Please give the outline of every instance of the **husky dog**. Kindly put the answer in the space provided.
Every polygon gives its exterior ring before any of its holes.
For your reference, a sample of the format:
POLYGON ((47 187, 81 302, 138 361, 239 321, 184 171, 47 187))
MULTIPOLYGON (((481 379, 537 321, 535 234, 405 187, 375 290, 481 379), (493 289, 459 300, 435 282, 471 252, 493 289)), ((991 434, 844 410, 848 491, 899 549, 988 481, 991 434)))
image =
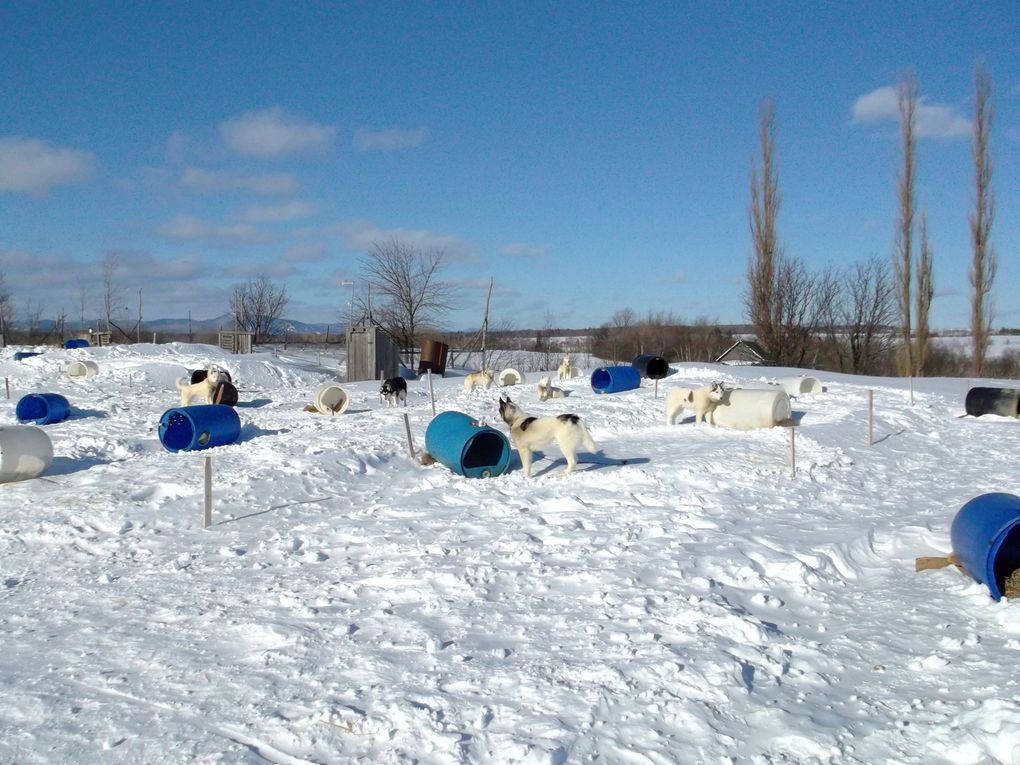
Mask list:
POLYGON ((487 369, 476 372, 469 373, 465 378, 464 383, 464 393, 472 392, 475 386, 487 390, 492 386, 493 380, 493 372, 487 369))
POLYGON ((213 403, 216 389, 220 382, 225 381, 220 371, 215 369, 208 369, 205 377, 193 383, 188 383, 186 378, 179 378, 176 382, 176 386, 181 393, 181 407, 188 407, 193 399, 202 398, 208 403, 213 403))
POLYGON ((714 416, 714 410, 723 397, 725 392, 722 383, 714 382, 698 388, 673 388, 667 394, 665 402, 667 426, 674 424, 676 418, 687 407, 695 412, 695 423, 704 422, 707 413, 710 424, 715 425, 714 416))
POLYGON ((555 416, 537 417, 529 416, 508 398, 501 397, 499 404, 499 412, 502 419, 510 428, 510 436, 520 455, 525 477, 530 477, 534 450, 547 445, 555 441, 565 456, 567 463, 563 476, 573 471, 577 463, 577 451, 580 446, 590 452, 594 452, 596 447, 583 421, 576 414, 562 414, 555 416))
POLYGON ((566 391, 560 388, 551 385, 550 376, 544 376, 539 380, 537 388, 538 396, 539 400, 544 401, 550 398, 562 398, 566 396, 566 391))
POLYGON ((395 407, 399 403, 406 406, 407 386, 406 382, 403 378, 398 376, 384 380, 381 385, 380 392, 380 401, 385 401, 388 408, 395 407))
POLYGON ((571 379, 573 376, 574 371, 571 365, 571 358, 569 353, 565 353, 557 370, 557 380, 571 379))

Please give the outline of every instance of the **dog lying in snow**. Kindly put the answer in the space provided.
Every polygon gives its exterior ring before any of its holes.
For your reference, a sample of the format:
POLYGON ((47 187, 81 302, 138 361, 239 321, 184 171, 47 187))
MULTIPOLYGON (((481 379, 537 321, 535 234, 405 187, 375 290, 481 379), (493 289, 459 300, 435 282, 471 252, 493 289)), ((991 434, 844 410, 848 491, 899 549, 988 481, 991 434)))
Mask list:
POLYGON ((562 474, 566 475, 573 471, 577 463, 577 450, 582 447, 590 452, 594 452, 596 447, 583 421, 576 414, 562 414, 555 416, 537 417, 529 416, 508 398, 501 397, 499 404, 499 412, 502 419, 510 428, 510 437, 520 455, 525 477, 530 477, 534 451, 555 441, 563 453, 568 464, 562 474))
POLYGON ((493 374, 491 370, 483 370, 470 373, 465 377, 464 384, 464 393, 472 392, 475 386, 487 390, 493 385, 493 374))
POLYGON ((685 408, 693 411, 695 415, 695 424, 704 421, 707 414, 711 425, 715 426, 714 415, 714 410, 723 397, 725 392, 722 383, 714 382, 709 385, 702 386, 698 388, 673 388, 667 393, 665 401, 667 425, 672 425, 685 408))
POLYGON ((204 399, 206 403, 213 403, 215 390, 220 383, 228 381, 224 373, 216 369, 208 369, 204 377, 197 381, 189 384, 186 378, 179 378, 176 382, 176 386, 181 394, 181 407, 188 407, 194 399, 204 399))
POLYGON ((545 401, 550 398, 562 398, 567 395, 565 390, 551 385, 550 376, 544 376, 539 381, 537 387, 538 397, 540 401, 545 401))

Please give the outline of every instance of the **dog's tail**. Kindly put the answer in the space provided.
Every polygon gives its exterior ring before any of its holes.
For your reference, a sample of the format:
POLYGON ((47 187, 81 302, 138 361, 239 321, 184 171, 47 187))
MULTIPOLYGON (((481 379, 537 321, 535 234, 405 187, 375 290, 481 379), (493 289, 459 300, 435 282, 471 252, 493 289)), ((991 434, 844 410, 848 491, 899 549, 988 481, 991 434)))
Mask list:
POLYGON ((176 380, 176 386, 179 390, 183 390, 190 385, 186 378, 181 377, 176 380))
POLYGON ((582 445, 588 452, 593 453, 597 451, 597 448, 586 426, 583 421, 579 421, 582 437, 582 445))

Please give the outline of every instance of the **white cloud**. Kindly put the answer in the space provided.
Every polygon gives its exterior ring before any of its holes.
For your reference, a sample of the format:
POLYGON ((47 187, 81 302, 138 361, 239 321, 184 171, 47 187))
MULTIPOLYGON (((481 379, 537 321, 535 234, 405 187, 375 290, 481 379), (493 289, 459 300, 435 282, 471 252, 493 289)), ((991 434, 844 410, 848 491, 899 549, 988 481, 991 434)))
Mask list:
POLYGON ((64 147, 55 146, 43 140, 14 136, 0 138, 0 191, 18 192, 40 195, 46 193, 55 186, 66 186, 88 181, 94 170, 95 161, 93 153, 64 147))
POLYGON ((685 284, 687 281, 687 276, 685 271, 679 271, 672 274, 668 279, 669 283, 676 284, 685 284))
POLYGON ((373 150, 390 151, 413 147, 423 143, 428 134, 425 128, 410 129, 396 128, 373 130, 366 128, 359 128, 356 132, 354 140, 355 148, 361 151, 369 151, 373 150))
MULTIPOLYGON (((971 122, 951 107, 943 105, 927 103, 925 97, 919 97, 916 114, 916 135, 921 138, 930 137, 947 139, 970 135, 971 122)), ((892 86, 883 86, 857 98, 851 108, 854 124, 899 123, 899 103, 897 89, 892 86)))
POLYGON ((441 250, 449 257, 462 260, 473 259, 475 248, 467 242, 450 235, 439 234, 428 230, 384 229, 368 221, 350 221, 341 225, 340 229, 348 248, 367 251, 376 243, 396 240, 426 250, 441 250))
POLYGON ((279 107, 269 109, 249 112, 221 123, 219 127, 220 134, 228 148, 239 154, 260 158, 276 158, 293 154, 325 151, 330 146, 337 130, 332 126, 312 123, 279 107))
POLYGON ((523 243, 511 243, 502 248, 501 252, 506 255, 518 257, 537 258, 544 256, 548 251, 548 246, 544 245, 531 245, 523 243))
POLYGON ((226 244, 247 243, 261 241, 265 239, 255 227, 247 223, 229 224, 214 224, 189 216, 182 215, 177 217, 159 229, 159 233, 170 239, 188 241, 200 241, 216 244, 226 244))
POLYGON ((248 208, 244 215, 244 220, 250 223, 281 223, 308 217, 315 214, 318 210, 318 206, 308 202, 293 201, 282 205, 270 206, 256 206, 248 208))
POLYGON ((205 193, 214 193, 237 190, 248 191, 265 196, 294 194, 298 189, 298 182, 294 176, 284 173, 248 175, 211 171, 195 167, 188 167, 183 172, 180 180, 181 186, 205 193))

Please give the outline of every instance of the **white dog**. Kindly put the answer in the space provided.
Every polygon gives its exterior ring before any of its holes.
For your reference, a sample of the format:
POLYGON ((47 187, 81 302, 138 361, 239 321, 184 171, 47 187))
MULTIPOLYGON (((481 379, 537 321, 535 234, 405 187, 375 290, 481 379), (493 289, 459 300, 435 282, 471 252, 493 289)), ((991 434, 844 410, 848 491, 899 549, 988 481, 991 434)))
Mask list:
POLYGON ((487 390, 493 385, 493 374, 491 370, 481 370, 481 371, 469 373, 465 378, 464 383, 464 393, 471 393, 476 386, 487 390))
POLYGON ((725 392, 722 383, 715 382, 698 388, 673 388, 666 395, 666 421, 668 426, 674 424, 676 418, 687 407, 695 412, 695 423, 704 422, 707 413, 710 424, 715 425, 714 416, 714 410, 723 397, 725 392))
POLYGON ((573 376, 574 371, 571 365, 571 358, 569 353, 565 353, 557 370, 557 380, 571 379, 573 376))
POLYGON ((176 386, 181 394, 181 407, 187 407, 195 399, 199 398, 204 399, 206 403, 212 403, 215 391, 220 382, 226 380, 222 372, 210 368, 204 378, 194 383, 189 384, 186 378, 179 378, 176 382, 176 386))
POLYGON ((560 388, 551 385, 550 376, 544 376, 539 381, 537 387, 538 397, 540 401, 545 401, 551 398, 562 398, 566 396, 566 391, 560 388))
POLYGON ((594 452, 596 447, 584 423, 576 414, 561 414, 556 416, 538 417, 529 416, 509 399, 501 397, 499 404, 500 416, 510 428, 511 439, 519 452, 525 477, 530 477, 534 450, 547 445, 555 441, 563 453, 567 463, 563 476, 573 471, 577 463, 577 451, 580 446, 590 452, 594 452))

